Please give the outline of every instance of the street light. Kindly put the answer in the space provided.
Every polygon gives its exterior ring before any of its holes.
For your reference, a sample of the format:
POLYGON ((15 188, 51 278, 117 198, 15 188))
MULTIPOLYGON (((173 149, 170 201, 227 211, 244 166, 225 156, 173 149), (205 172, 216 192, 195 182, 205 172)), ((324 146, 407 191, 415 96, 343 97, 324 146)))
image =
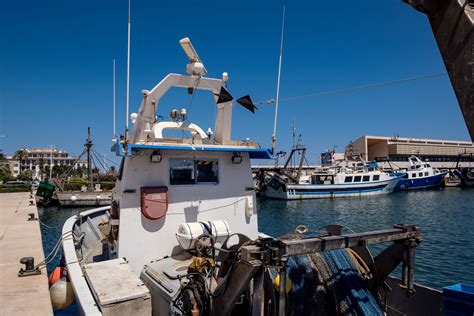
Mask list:
POLYGON ((50 166, 49 179, 52 179, 52 175, 53 159, 53 147, 58 147, 55 145, 48 145, 49 148, 50 146, 50 166))

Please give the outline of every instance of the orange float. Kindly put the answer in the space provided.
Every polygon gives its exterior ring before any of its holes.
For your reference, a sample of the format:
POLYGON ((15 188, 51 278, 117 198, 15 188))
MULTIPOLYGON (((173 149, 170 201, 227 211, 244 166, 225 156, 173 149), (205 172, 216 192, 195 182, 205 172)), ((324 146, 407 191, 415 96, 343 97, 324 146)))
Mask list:
POLYGON ((56 282, 62 278, 64 270, 64 267, 58 266, 53 270, 49 278, 49 285, 50 287, 56 282))

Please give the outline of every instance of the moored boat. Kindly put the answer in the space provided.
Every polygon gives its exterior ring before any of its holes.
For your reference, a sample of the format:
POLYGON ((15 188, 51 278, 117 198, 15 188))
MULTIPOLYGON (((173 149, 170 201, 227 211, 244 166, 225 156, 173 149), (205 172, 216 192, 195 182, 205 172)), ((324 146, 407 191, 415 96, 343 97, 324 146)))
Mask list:
MULTIPOLYGON (((431 315, 441 315, 443 298, 441 292, 414 284, 415 251, 422 238, 420 228, 403 223, 390 229, 359 233, 354 233, 338 225, 329 225, 316 232, 299 226, 294 234, 277 239, 259 232, 250 159, 270 159, 271 152, 250 141, 237 141, 230 138, 230 124, 232 116, 232 98, 226 88, 228 76, 218 79, 204 78, 205 70, 188 38, 179 41, 190 58, 187 75, 169 74, 150 91, 143 91, 143 100, 138 114, 131 114, 135 119, 131 134, 115 144, 116 153, 123 159, 114 191, 112 205, 86 211, 67 220, 62 231, 63 262, 81 314, 92 315, 132 314, 137 315, 227 315, 354 314, 391 315, 425 313, 431 315), (191 122, 186 110, 172 110, 169 119, 157 118, 159 101, 171 87, 184 88, 193 93, 199 90, 211 91, 217 106, 215 133, 205 133, 201 127, 191 122), (373 258, 366 245, 388 242, 388 247, 373 258), (401 280, 389 276, 400 263, 403 267, 401 280), (165 130, 177 130, 182 137, 165 137, 165 130)), ((398 176, 384 174, 373 166, 366 166, 368 170, 353 170, 349 177, 370 177, 364 182, 396 181, 398 176)), ((53 306, 64 306, 60 301, 53 306)))
POLYGON ((462 168, 460 172, 463 186, 466 187, 474 187, 474 168, 466 167, 467 168, 462 168))
POLYGON ((270 198, 290 200, 293 199, 312 199, 325 198, 348 197, 360 197, 391 193, 400 179, 405 175, 401 174, 388 173, 381 171, 376 163, 367 164, 363 163, 357 163, 354 168, 338 167, 319 173, 315 173, 306 179, 299 179, 296 182, 283 175, 276 173, 269 182, 266 187, 265 196, 270 198))
POLYGON ((459 172, 456 170, 452 171, 449 171, 445 176, 442 184, 446 187, 461 187, 462 185, 462 180, 460 176, 459 177, 459 172))
POLYGON ((104 190, 100 189, 100 184, 94 184, 92 173, 92 159, 93 153, 96 155, 93 151, 93 144, 90 135, 90 128, 88 128, 88 137, 85 144, 85 151, 87 154, 87 186, 83 186, 83 190, 77 191, 68 191, 62 190, 62 183, 58 182, 58 188, 61 190, 57 190, 54 195, 60 206, 65 207, 75 207, 98 206, 111 205, 112 201, 112 190, 104 190))
POLYGON ((402 170, 402 172, 406 174, 400 179, 394 190, 399 190, 420 189, 436 187, 441 185, 445 177, 448 172, 446 171, 442 172, 437 169, 432 167, 428 161, 423 162, 421 159, 415 156, 411 156, 408 158, 409 166, 407 170, 402 170))

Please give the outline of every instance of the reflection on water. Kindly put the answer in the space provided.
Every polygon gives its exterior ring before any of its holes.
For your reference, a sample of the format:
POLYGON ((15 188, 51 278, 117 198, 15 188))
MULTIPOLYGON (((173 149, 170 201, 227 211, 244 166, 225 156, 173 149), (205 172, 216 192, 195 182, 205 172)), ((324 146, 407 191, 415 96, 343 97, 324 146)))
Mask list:
MULTIPOLYGON (((392 194, 371 197, 330 199, 295 201, 284 201, 260 199, 258 201, 260 231, 275 236, 282 235, 293 231, 296 226, 304 224, 315 230, 328 224, 337 223, 359 232, 371 230, 391 228, 395 223, 410 223, 421 227, 424 240, 417 248, 415 270, 415 281, 425 285, 438 288, 455 283, 474 283, 474 232, 473 228, 474 206, 474 189, 447 188, 442 189, 406 192, 396 192, 392 194)), ((39 209, 44 250, 46 255, 52 250, 61 234, 63 224, 68 217, 87 209, 55 208, 39 209)), ((56 315, 74 315, 78 311, 74 305, 56 315)), ((48 274, 60 261, 60 252, 48 266, 48 274)))

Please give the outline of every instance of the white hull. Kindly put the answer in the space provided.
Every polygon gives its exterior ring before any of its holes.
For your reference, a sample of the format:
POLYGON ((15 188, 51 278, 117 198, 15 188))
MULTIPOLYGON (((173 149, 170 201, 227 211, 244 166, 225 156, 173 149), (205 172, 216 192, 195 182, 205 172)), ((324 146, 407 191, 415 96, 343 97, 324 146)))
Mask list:
POLYGON ((361 197, 392 193, 400 178, 396 178, 391 180, 360 184, 339 184, 323 185, 301 184, 289 184, 285 185, 285 190, 282 186, 278 190, 274 190, 271 186, 268 186, 265 192, 266 197, 270 198, 287 200, 306 199, 338 198, 341 197, 361 197))
POLYGON ((77 207, 88 206, 103 206, 110 205, 112 201, 112 191, 106 191, 104 192, 56 192, 56 196, 60 205, 66 207, 72 207, 79 206, 77 207), (74 196, 76 198, 71 198, 74 196))

